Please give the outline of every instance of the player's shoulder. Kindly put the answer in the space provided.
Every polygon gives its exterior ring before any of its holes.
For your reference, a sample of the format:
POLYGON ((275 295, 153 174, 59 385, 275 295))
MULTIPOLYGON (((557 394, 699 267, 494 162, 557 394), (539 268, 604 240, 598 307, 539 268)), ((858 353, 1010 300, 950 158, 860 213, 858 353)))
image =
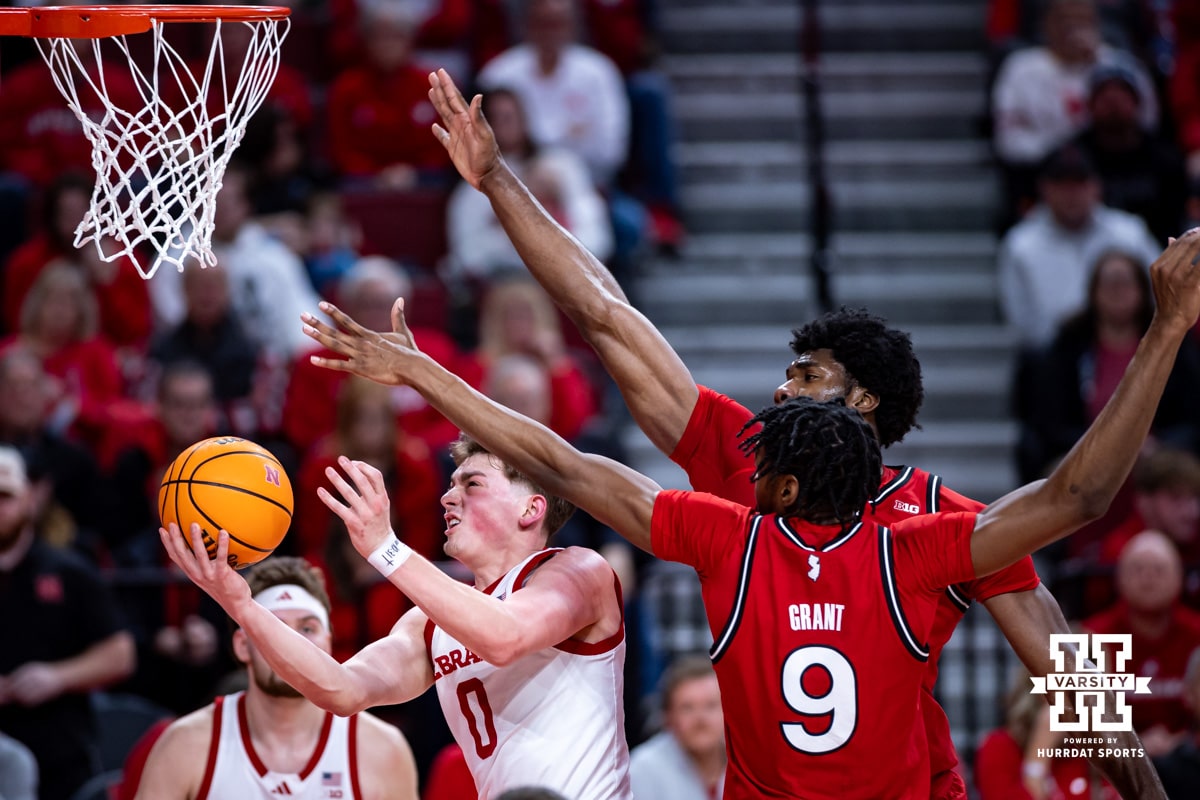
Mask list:
POLYGON ((181 759, 191 762, 205 763, 213 740, 216 704, 210 704, 171 722, 160 735, 152 748, 150 758, 174 763, 181 759))
POLYGON ((411 748, 406 738, 399 728, 368 712, 360 712, 357 716, 357 723, 360 727, 358 740, 362 748, 370 748, 381 753, 412 758, 411 748))
POLYGON ((571 546, 547 553, 537 564, 530 574, 526 583, 536 580, 540 574, 545 575, 568 573, 587 575, 591 577, 607 577, 612 571, 610 565, 598 551, 587 547, 571 546))

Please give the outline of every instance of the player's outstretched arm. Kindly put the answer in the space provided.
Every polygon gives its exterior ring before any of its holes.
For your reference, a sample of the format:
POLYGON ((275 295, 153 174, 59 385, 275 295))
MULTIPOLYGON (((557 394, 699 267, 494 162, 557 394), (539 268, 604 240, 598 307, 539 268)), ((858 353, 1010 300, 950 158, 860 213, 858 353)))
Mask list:
POLYGON ((189 547, 173 522, 169 531, 160 528, 160 537, 172 560, 198 586, 211 596, 247 634, 276 673, 316 705, 344 716, 372 707, 403 702, 422 694, 433 682, 432 670, 426 657, 423 637, 424 615, 411 611, 402 617, 389 635, 367 647, 343 664, 337 662, 333 657, 253 600, 248 582, 227 564, 228 534, 221 530, 215 557, 210 560, 202 542, 200 525, 192 524, 189 547))
POLYGON ((609 270, 544 210, 502 159, 492 131, 481 110, 481 97, 477 95, 468 104, 444 69, 431 74, 429 95, 443 122, 434 126, 434 133, 444 145, 463 178, 489 198, 496 215, 529 270, 588 341, 619 388, 637 424, 659 449, 670 456, 684 433, 699 392, 686 366, 657 329, 630 303, 609 270))
MULTIPOLYGON (((1057 602, 1044 585, 1039 585, 1036 589, 997 595, 983 602, 1018 656, 1033 676, 1042 678, 1056 670, 1049 651, 1050 634, 1066 634, 1071 632, 1057 602)), ((1148 756, 1112 756, 1089 758, 1090 763, 1102 772, 1124 798, 1145 798, 1149 800, 1166 800, 1165 791, 1148 756)), ((1137 734, 1131 730, 1110 733, 1117 741, 1105 751, 1122 750, 1128 753, 1144 752, 1137 734)), ((1074 710, 1075 693, 1066 693, 1068 713, 1074 710)), ((1105 708, 1115 708, 1115 700, 1107 700, 1105 708)), ((1068 664, 1073 669, 1075 660, 1069 657, 1068 664)))
POLYGON ((1157 306, 1155 315, 1116 391, 1086 433, 1045 481, 1030 484, 1005 496, 979 514, 970 546, 976 574, 987 575, 1062 537, 1104 513, 1131 468, 1146 437, 1180 344, 1200 315, 1200 231, 1193 229, 1172 242, 1150 268, 1157 306))
POLYGON ((313 364, 356 374, 385 384, 413 386, 444 416, 490 451, 527 476, 551 494, 565 498, 642 549, 650 551, 650 524, 654 501, 660 489, 654 481, 611 459, 581 453, 549 429, 492 401, 416 349, 405 322, 402 299, 397 301, 392 312, 393 332, 386 334, 367 330, 330 303, 322 303, 322 309, 336 322, 336 329, 307 314, 303 317, 307 335, 344 358, 334 359, 312 356, 313 364))

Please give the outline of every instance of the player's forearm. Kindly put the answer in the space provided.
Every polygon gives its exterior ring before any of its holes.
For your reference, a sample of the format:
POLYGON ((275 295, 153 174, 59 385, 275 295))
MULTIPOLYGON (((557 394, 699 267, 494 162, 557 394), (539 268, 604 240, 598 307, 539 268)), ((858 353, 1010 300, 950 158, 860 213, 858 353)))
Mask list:
POLYGON ((528 269, 559 306, 586 335, 596 320, 602 318, 603 303, 608 300, 627 302, 625 294, 610 272, 544 210, 528 189, 505 164, 501 164, 484 178, 480 188, 490 200, 495 213, 528 269))
POLYGON ((82 692, 97 689, 124 679, 134 672, 136 664, 135 646, 132 635, 123 631, 114 634, 97 643, 77 656, 58 662, 56 666, 65 691, 82 692))
POLYGON ((403 565, 389 576, 390 582, 406 595, 436 624, 485 661, 496 666, 505 666, 524 654, 522 623, 506 611, 504 603, 450 577, 426 559, 414 553, 403 565))
MULTIPOLYGON (((1087 760, 1103 774, 1125 800, 1167 800, 1165 789, 1150 759, 1146 754, 1138 735, 1134 731, 1106 732, 1105 737, 1116 741, 1097 749, 1101 753, 1087 760)), ((1110 692, 1106 697, 1106 703, 1115 703, 1110 692)))
POLYGON ((343 716, 357 712, 373 705, 367 691, 343 665, 265 608, 252 600, 247 600, 242 606, 231 610, 231 614, 272 668, 282 679, 318 706, 343 716))

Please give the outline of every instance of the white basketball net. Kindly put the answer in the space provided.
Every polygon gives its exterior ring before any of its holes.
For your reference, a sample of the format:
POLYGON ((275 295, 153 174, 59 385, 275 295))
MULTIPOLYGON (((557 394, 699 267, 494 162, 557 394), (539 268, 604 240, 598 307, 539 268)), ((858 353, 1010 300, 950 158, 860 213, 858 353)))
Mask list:
POLYGON ((36 39, 56 83, 93 145, 92 159, 97 177, 90 208, 74 234, 76 248, 92 242, 103 259, 110 262, 127 255, 147 280, 164 261, 181 270, 190 258, 208 267, 217 263, 211 248, 216 197, 231 156, 242 141, 248 121, 263 102, 278 70, 281 44, 290 23, 285 19, 216 22, 210 52, 204 64, 190 66, 163 36, 163 21, 153 21, 153 57, 144 70, 136 63, 124 35, 94 40, 36 39), (143 103, 137 108, 119 108, 108 96, 103 73, 86 67, 75 47, 91 48, 95 63, 105 63, 109 71, 125 65, 113 59, 102 62, 101 43, 110 42, 122 52, 143 103), (225 65, 221 26, 244 25, 252 30, 251 40, 241 64, 225 65), (93 92, 107 110, 101 119, 90 118, 82 109, 95 107, 93 102, 80 103, 81 93, 93 92))

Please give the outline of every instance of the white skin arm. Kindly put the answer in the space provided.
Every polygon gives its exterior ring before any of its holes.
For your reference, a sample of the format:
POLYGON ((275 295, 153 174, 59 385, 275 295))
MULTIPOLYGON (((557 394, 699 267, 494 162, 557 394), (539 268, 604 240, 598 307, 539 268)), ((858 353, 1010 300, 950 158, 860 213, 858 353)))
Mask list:
POLYGON ((199 525, 192 526, 190 549, 173 523, 170 531, 160 529, 160 537, 172 560, 240 625, 276 673, 316 705, 344 716, 378 705, 396 704, 415 698, 433 684, 433 675, 423 638, 426 616, 415 608, 404 615, 387 636, 373 643, 342 664, 252 599, 248 583, 227 564, 228 533, 220 531, 216 557, 210 561, 203 546, 199 525))
MULTIPOLYGON (((415 602, 434 622, 488 663, 503 667, 529 654, 550 647, 577 635, 586 640, 599 640, 616 631, 620 620, 612 570, 598 553, 582 548, 568 548, 536 569, 521 589, 502 601, 453 579, 415 552, 388 579, 415 602)), ((341 502, 322 487, 317 492, 324 503, 344 521, 356 550, 366 558, 391 535, 388 497, 383 475, 371 465, 339 457, 339 464, 353 482, 353 486, 331 467, 325 473, 341 496, 341 502)), ((546 498, 534 495, 524 524, 536 524, 545 514, 546 498)))
POLYGON ((75 656, 55 662, 27 662, 7 676, 0 676, 0 704, 9 702, 27 706, 38 706, 68 692, 85 692, 119 681, 132 673, 136 663, 135 645, 132 635, 125 631, 119 631, 106 637, 75 656))
POLYGON ((413 754, 407 741, 398 729, 369 714, 361 714, 358 718, 359 731, 358 742, 358 768, 363 800, 419 800, 417 771, 413 754))

